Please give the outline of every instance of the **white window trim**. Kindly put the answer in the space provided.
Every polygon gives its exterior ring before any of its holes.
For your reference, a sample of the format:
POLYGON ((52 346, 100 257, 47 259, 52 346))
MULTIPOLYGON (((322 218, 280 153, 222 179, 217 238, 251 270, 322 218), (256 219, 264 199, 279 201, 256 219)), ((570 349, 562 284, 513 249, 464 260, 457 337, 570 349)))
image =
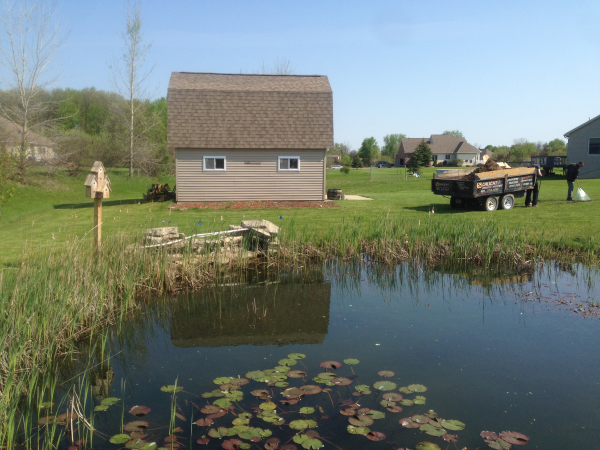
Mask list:
POLYGON ((301 164, 299 156, 279 156, 278 159, 277 165, 278 171, 287 172, 299 172, 301 167, 300 164, 301 164), (283 159, 297 159, 298 161, 298 169, 281 169, 280 166, 280 160, 283 159))
POLYGON ((590 153, 590 149, 591 139, 600 139, 600 137, 593 137, 593 136, 588 138, 588 154, 586 155, 596 157, 600 156, 600 154, 596 153, 590 153))
MULTIPOLYGON (((225 172, 227 163, 226 160, 226 156, 203 156, 203 171, 210 171, 225 172), (212 169, 207 169, 206 166, 206 160, 207 158, 222 159, 224 159, 224 168, 222 169, 216 169, 218 168, 212 169)), ((215 166, 216 168, 216 164, 215 162, 215 166)))

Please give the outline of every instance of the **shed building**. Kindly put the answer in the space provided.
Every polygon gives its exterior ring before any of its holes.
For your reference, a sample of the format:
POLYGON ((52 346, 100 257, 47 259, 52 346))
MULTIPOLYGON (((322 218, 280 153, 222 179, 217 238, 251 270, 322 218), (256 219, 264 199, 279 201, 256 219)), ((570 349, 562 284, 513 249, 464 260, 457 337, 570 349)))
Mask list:
POLYGON ((333 111, 332 92, 327 76, 264 75, 225 74, 173 72, 168 89, 168 148, 175 153, 176 168, 177 202, 271 200, 325 200, 326 149, 333 147, 333 111))
POLYGON ((582 167, 579 173, 579 178, 600 178, 600 115, 599 115, 569 131, 564 136, 568 139, 567 156, 567 162, 570 163, 584 162, 584 167, 582 167))

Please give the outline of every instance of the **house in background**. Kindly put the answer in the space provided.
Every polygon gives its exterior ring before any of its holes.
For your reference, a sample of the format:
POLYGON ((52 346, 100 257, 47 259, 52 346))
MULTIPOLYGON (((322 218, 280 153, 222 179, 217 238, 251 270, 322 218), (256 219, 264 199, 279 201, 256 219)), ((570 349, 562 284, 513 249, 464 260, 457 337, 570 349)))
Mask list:
POLYGON ((325 200, 326 149, 333 147, 333 111, 332 92, 327 76, 259 75, 173 72, 168 87, 168 124, 167 145, 175 154, 176 168, 177 202, 272 200, 325 200))
MULTIPOLYGON (((49 161, 55 159, 57 155, 54 151, 54 143, 46 137, 40 135, 29 130, 26 132, 27 136, 27 141, 26 158, 38 161, 49 161)), ((16 153, 20 147, 21 141, 21 129, 11 121, 0 116, 0 143, 6 147, 11 153, 16 153)))
POLYGON ((477 163, 485 164, 493 155, 492 151, 488 149, 480 149, 479 158, 477 163))
POLYGON ((467 143, 466 139, 457 137, 449 134, 443 135, 431 135, 430 138, 402 138, 396 158, 396 166, 402 166, 408 163, 418 145, 423 141, 428 144, 431 149, 433 159, 431 163, 440 163, 444 162, 447 164, 453 160, 460 159, 463 161, 463 166, 471 166, 476 165, 479 161, 479 150, 475 147, 467 143))
POLYGON ((576 163, 580 161, 584 163, 584 167, 580 169, 579 178, 600 178, 600 115, 593 118, 564 134, 568 140, 567 153, 567 163, 576 163))

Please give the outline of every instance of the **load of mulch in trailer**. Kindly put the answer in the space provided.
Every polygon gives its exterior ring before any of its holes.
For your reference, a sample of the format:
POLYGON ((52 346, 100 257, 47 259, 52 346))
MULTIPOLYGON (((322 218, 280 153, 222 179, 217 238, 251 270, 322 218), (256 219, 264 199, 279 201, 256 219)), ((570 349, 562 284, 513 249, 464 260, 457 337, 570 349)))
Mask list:
POLYGON ((284 209, 307 208, 334 208, 339 206, 338 204, 331 202, 290 201, 246 201, 244 202, 221 202, 199 203, 190 203, 176 204, 169 207, 169 209, 174 209, 185 210, 193 208, 204 209, 229 209, 233 210, 242 209, 284 209))
POLYGON ((475 180, 475 174, 494 171, 502 169, 498 164, 490 159, 483 165, 479 167, 472 172, 460 178, 462 180, 475 180))

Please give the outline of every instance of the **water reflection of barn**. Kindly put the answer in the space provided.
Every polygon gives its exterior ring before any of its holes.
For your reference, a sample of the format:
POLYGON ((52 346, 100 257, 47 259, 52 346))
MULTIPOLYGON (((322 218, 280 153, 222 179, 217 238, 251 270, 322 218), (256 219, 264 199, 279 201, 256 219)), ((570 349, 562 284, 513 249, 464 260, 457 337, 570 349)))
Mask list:
POLYGON ((171 305, 171 340, 173 345, 179 347, 210 347, 240 345, 263 345, 314 344, 323 342, 328 330, 331 287, 329 283, 275 283, 250 286, 236 286, 182 296, 171 305))

